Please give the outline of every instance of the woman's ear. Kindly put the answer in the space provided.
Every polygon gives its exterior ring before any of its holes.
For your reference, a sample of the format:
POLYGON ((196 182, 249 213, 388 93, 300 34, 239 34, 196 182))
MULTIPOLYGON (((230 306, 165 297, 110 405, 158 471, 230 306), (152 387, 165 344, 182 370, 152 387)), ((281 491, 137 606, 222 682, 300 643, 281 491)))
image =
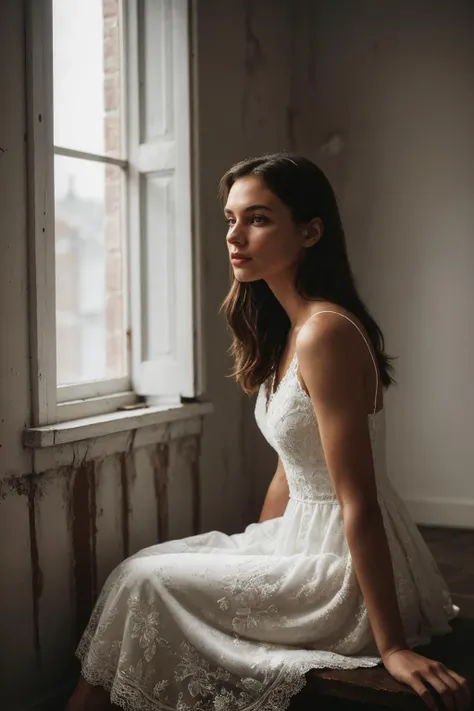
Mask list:
POLYGON ((305 242, 304 246, 308 248, 314 246, 319 240, 323 234, 324 230, 323 224, 321 218, 313 218, 310 222, 306 223, 306 224, 303 228, 303 237, 305 242))

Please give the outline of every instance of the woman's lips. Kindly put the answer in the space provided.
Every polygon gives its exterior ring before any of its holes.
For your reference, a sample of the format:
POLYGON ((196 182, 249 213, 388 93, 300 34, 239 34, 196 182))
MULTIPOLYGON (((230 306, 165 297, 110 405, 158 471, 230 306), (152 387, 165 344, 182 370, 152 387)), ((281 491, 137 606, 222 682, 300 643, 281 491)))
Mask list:
POLYGON ((235 257, 231 256, 231 263, 237 267, 245 265, 247 262, 251 261, 251 258, 235 257))

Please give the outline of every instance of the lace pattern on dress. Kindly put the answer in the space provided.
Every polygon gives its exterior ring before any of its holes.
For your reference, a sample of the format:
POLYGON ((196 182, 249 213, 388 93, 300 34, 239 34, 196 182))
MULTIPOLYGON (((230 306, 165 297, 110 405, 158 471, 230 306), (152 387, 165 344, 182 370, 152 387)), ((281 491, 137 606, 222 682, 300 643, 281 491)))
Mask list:
MULTIPOLYGON (((109 690, 112 702, 130 711, 157 711, 173 709, 181 711, 237 710, 280 711, 305 684, 305 673, 313 667, 352 668, 377 665, 378 657, 345 657, 330 650, 322 652, 258 640, 267 631, 284 626, 287 621, 273 601, 288 579, 288 571, 282 577, 272 573, 271 565, 253 560, 228 566, 229 573, 221 578, 222 596, 214 601, 215 609, 228 618, 228 629, 223 631, 201 619, 188 615, 195 629, 188 626, 184 609, 173 609, 167 594, 177 601, 181 589, 179 581, 169 573, 170 557, 163 554, 163 564, 155 567, 152 584, 142 574, 146 555, 126 560, 106 583, 77 651, 82 664, 82 674, 90 683, 100 685, 109 690), (238 656, 232 660, 229 642, 238 650, 238 656), (237 673, 239 669, 252 669, 252 676, 237 673), (182 635, 183 624, 188 634, 182 635), (179 624, 172 618, 178 614, 179 624)), ((205 567, 198 575, 201 585, 206 586, 207 572, 205 567)))

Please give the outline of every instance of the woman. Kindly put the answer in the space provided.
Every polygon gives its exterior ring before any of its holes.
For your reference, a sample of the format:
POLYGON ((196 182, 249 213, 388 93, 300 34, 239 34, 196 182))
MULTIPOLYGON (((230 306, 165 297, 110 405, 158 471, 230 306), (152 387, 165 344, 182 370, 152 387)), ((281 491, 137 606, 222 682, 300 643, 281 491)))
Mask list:
POLYGON ((206 709, 269 711, 284 709, 305 683, 305 673, 312 668, 351 668, 375 666, 381 662, 395 678, 410 685, 434 711, 438 694, 447 709, 467 710, 470 693, 465 680, 454 672, 410 650, 435 635, 450 632, 449 622, 457 613, 431 555, 385 475, 383 390, 392 384, 390 361, 384 352, 382 333, 357 294, 347 257, 344 236, 335 196, 325 176, 313 163, 300 157, 279 154, 240 162, 225 174, 220 184, 228 227, 227 242, 233 274, 232 285, 224 305, 233 336, 234 377, 247 393, 258 392, 255 415, 260 429, 279 455, 277 468, 266 497, 259 522, 250 524, 243 533, 228 536, 216 531, 149 547, 122 563, 109 577, 78 649, 84 677, 70 703, 69 711, 89 711, 105 697, 127 709, 145 711, 172 709, 202 711, 206 709))

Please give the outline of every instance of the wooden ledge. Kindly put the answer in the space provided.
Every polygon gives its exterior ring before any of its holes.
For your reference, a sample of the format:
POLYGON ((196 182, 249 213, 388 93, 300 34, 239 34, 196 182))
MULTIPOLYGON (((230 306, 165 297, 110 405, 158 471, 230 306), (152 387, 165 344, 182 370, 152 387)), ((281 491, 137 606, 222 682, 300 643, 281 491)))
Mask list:
MULTIPOLYGON (((344 700, 359 704, 403 711, 426 711, 426 706, 419 696, 410 688, 394 680, 382 666, 344 671, 338 670, 313 670, 307 673, 307 684, 291 706, 294 711, 316 708, 315 699, 323 697, 344 700)), ((452 621, 452 633, 433 639, 429 645, 418 647, 415 651, 441 662, 467 679, 474 690, 474 620, 459 618, 452 621)))

